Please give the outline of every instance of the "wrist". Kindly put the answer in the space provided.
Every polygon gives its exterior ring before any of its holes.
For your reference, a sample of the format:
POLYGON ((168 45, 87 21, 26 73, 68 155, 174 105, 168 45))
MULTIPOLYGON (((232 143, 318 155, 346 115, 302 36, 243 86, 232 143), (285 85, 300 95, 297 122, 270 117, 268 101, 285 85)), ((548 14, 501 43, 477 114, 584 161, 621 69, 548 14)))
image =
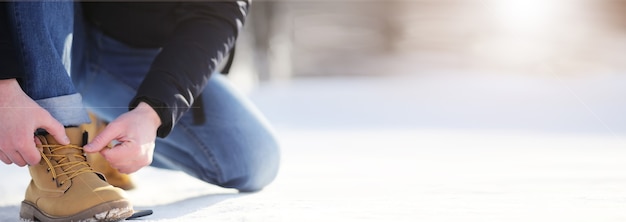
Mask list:
POLYGON ((163 138, 164 138, 168 135, 172 128, 173 121, 173 117, 172 110, 169 105, 165 103, 158 99, 153 98, 144 95, 140 95, 135 97, 129 104, 129 110, 135 109, 139 104, 139 103, 143 102, 150 106, 156 112, 160 119, 160 124, 157 130, 157 136, 163 138))
POLYGON ((16 79, 0 79, 0 91, 5 92, 15 91, 17 89, 21 89, 16 79))
POLYGON ((0 102, 4 102, 13 100, 16 96, 23 92, 19 84, 16 79, 4 79, 0 80, 0 96, 0 102))
POLYGON ((148 104, 144 102, 140 102, 134 110, 144 113, 145 115, 149 120, 152 123, 158 128, 161 124, 161 120, 158 114, 155 110, 154 108, 153 108, 148 104))

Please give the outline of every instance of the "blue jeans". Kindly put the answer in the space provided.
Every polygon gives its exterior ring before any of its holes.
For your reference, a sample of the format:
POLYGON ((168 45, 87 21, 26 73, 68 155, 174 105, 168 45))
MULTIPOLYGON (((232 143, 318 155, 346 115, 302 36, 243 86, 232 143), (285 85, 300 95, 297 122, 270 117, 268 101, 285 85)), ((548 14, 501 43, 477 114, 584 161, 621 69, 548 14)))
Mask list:
MULTIPOLYGON (((242 191, 253 191, 261 189, 272 181, 277 174, 279 162, 279 152, 278 143, 267 121, 245 97, 237 93, 224 76, 215 73, 209 81, 202 95, 206 120, 204 124, 198 125, 194 123, 191 113, 184 115, 166 138, 157 138, 152 166, 181 171, 209 183, 242 191)), ((52 79, 62 83, 81 95, 86 107, 105 120, 111 121, 128 110, 128 105, 146 74, 152 61, 158 53, 160 49, 137 49, 110 38, 98 30, 83 23, 78 6, 74 23, 68 21, 50 22, 50 33, 61 29, 55 26, 74 26, 72 57, 71 80, 67 78, 67 73, 43 73, 44 79, 52 79)), ((40 16, 61 17, 72 12, 68 7, 55 12, 42 10, 49 13, 40 16)), ((37 59, 48 58, 45 50, 33 49, 37 59)), ((17 5, 34 5, 59 4, 72 5, 65 3, 47 3, 13 3, 17 5)), ((34 17, 24 8, 19 13, 25 14, 24 19, 34 17)), ((63 98, 55 95, 49 97, 52 101, 63 98)), ((53 60, 55 65, 62 64, 62 60, 53 60)), ((81 103, 77 102, 71 107, 82 107, 81 103)), ((32 80, 39 81, 38 76, 34 76, 32 80)))
POLYGON ((12 28, 17 50, 19 65, 25 76, 19 81, 21 89, 60 122, 67 126, 80 124, 89 121, 89 117, 81 104, 81 96, 77 92, 71 82, 70 77, 71 61, 70 57, 73 34, 73 13, 64 13, 74 11, 74 4, 70 2, 15 2, 6 4, 9 24, 12 28))

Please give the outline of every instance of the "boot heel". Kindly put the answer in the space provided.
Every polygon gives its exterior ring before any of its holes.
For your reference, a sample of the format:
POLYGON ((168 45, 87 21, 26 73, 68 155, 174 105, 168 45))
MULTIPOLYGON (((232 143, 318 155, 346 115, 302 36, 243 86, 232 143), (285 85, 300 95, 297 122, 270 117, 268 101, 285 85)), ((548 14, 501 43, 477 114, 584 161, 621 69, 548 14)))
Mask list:
POLYGON ((31 222, 37 221, 35 215, 36 208, 31 205, 23 201, 21 204, 20 213, 20 217, 21 221, 27 221, 31 222))

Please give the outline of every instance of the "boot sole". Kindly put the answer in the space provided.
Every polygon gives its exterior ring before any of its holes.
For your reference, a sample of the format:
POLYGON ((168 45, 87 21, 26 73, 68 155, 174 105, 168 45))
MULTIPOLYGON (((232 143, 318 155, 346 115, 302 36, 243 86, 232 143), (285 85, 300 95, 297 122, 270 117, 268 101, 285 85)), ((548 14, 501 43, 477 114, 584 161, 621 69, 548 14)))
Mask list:
POLYGON ((95 206, 73 215, 65 217, 51 216, 41 211, 33 204, 29 202, 23 201, 21 205, 20 214, 20 218, 24 221, 56 222, 74 221, 77 222, 89 222, 93 221, 104 222, 110 222, 123 220, 131 216, 134 211, 127 200, 120 200, 103 203, 95 206))

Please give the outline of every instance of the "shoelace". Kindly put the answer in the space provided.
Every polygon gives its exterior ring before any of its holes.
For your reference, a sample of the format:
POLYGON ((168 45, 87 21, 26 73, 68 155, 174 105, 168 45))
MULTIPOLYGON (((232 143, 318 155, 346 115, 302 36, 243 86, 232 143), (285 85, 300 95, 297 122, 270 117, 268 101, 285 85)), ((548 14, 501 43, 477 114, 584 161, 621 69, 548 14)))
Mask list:
POLYGON ((67 175, 67 178, 62 181, 59 181, 58 186, 62 186, 66 182, 71 179, 81 174, 86 173, 91 173, 95 172, 86 161, 86 157, 82 155, 82 147, 71 145, 42 145, 43 148, 50 148, 51 154, 45 154, 41 149, 40 152, 44 161, 48 164, 48 169, 52 174, 54 180, 63 175, 67 175), (58 154, 53 154, 57 151, 64 149, 76 149, 81 151, 80 153, 72 154, 77 159, 71 162, 66 155, 58 154), (57 160, 58 165, 54 166, 53 165, 50 159, 54 158, 57 157, 61 159, 57 160), (57 173, 56 168, 60 169, 62 173, 57 173))

